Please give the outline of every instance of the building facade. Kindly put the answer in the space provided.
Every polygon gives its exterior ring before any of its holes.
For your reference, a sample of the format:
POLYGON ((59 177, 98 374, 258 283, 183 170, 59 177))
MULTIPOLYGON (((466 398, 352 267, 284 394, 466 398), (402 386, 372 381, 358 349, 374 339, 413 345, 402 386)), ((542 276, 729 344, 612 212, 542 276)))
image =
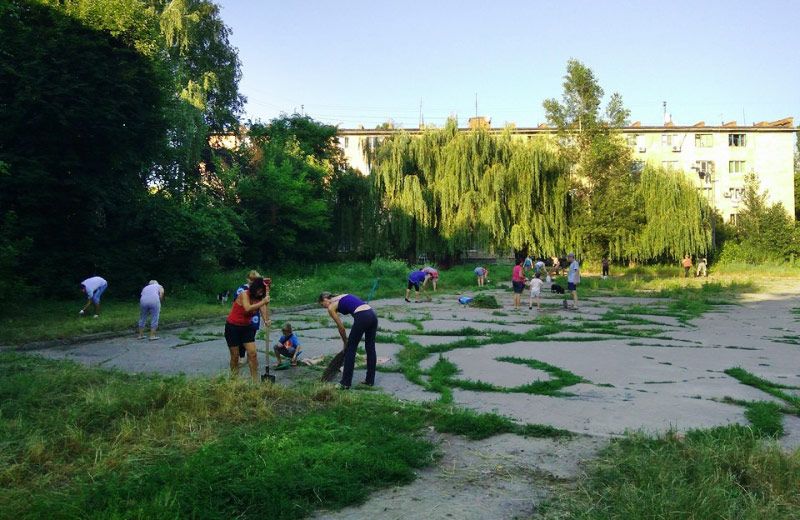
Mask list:
MULTIPOLYGON (((745 175, 755 173, 759 178, 762 190, 766 191, 768 203, 781 203, 790 215, 794 216, 794 154, 796 131, 791 117, 777 121, 757 123, 751 126, 741 126, 733 122, 708 127, 702 122, 689 126, 680 126, 669 123, 662 126, 643 126, 637 122, 622 129, 622 135, 631 149, 635 168, 642 168, 647 164, 664 167, 687 176, 727 221, 736 220, 744 191, 745 175)), ((350 165, 365 174, 369 174, 368 150, 372 149, 397 130, 339 129, 338 141, 350 165)), ((554 135, 554 129, 542 125, 535 128, 516 128, 513 133, 521 139, 554 135)), ((421 129, 405 130, 412 135, 419 134, 421 129)), ((489 129, 500 133, 503 129, 489 129)))

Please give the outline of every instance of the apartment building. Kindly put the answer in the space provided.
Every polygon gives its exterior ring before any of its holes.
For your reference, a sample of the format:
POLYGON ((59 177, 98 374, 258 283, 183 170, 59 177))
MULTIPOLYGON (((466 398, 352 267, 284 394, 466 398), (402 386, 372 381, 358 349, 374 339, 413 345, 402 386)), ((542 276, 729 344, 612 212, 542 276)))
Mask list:
MULTIPOLYGON (((623 137, 631 148, 635 168, 642 168, 647 164, 661 166, 687 176, 726 220, 735 220, 740 208, 746 173, 757 173, 762 189, 767 191, 769 203, 782 203, 790 215, 794 215, 794 167, 793 162, 796 133, 792 117, 777 121, 756 123, 750 126, 739 125, 734 121, 715 126, 700 122, 690 126, 681 126, 668 122, 661 126, 644 126, 637 122, 622 129, 623 137)), ((366 152, 397 130, 340 129, 338 133, 339 143, 350 165, 367 175, 370 170, 366 152)), ((554 135, 554 129, 541 125, 535 128, 514 128, 514 135, 524 138, 554 135)), ((469 127, 488 126, 488 119, 472 118, 469 127)), ((421 133, 419 129, 405 130, 412 135, 421 133)), ((489 129, 493 132, 502 132, 501 128, 489 129)))

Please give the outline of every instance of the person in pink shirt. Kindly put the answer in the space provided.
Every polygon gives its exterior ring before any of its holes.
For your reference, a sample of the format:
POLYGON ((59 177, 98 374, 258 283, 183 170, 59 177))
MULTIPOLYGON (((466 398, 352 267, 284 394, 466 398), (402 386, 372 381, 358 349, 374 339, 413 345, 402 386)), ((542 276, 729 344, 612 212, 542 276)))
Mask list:
POLYGON ((521 295, 525 287, 526 278, 525 277, 522 264, 522 260, 516 259, 516 264, 512 272, 512 284, 514 295, 514 308, 520 308, 521 295))

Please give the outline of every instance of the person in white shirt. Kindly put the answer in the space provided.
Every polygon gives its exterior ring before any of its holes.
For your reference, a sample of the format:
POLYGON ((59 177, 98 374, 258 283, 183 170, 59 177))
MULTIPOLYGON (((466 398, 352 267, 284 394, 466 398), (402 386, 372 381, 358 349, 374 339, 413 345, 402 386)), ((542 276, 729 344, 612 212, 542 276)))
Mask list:
POLYGON ((569 253, 567 260, 569 264, 567 282, 568 280, 568 290, 571 291, 573 298, 573 309, 578 309, 578 304, 577 287, 580 282, 580 266, 573 253, 569 253))
POLYGON ((94 318, 98 318, 100 310, 100 297, 107 288, 108 284, 106 280, 99 276, 95 276, 84 280, 81 284, 81 291, 86 294, 87 301, 84 307, 79 312, 79 316, 84 316, 88 308, 93 305, 94 307, 94 318))
POLYGON ((530 283, 530 291, 529 310, 532 309, 533 301, 535 297, 537 305, 537 310, 541 309, 540 305, 540 301, 541 291, 544 284, 543 280, 541 278, 541 273, 537 272, 534 276, 530 283))
POLYGON ((151 280, 141 291, 140 304, 140 318, 138 324, 138 339, 144 339, 144 329, 149 315, 150 321, 150 331, 149 338, 151 341, 159 339, 157 335, 161 305, 164 299, 165 292, 163 287, 155 280, 151 280))

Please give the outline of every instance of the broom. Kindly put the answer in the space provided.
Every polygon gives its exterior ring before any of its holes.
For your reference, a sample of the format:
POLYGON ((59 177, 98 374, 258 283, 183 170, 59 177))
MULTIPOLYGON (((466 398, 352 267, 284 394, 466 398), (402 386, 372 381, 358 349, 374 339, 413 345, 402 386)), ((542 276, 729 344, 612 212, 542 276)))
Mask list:
POLYGON ((321 379, 324 382, 331 382, 338 374, 343 365, 346 351, 342 350, 334 356, 322 374, 321 379))

